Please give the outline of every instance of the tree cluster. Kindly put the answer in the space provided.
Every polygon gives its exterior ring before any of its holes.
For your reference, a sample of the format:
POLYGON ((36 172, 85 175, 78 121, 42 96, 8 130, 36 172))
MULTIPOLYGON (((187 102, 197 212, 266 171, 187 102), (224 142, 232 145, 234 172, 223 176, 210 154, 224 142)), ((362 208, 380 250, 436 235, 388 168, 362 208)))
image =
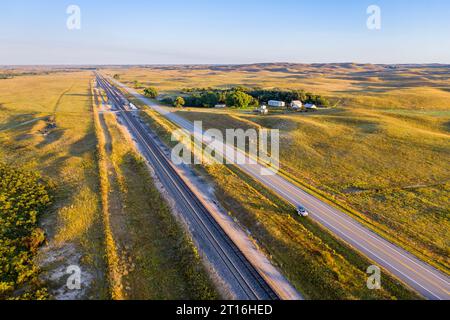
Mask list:
POLYGON ((325 97, 301 90, 266 89, 250 88, 242 86, 238 86, 230 89, 196 88, 191 88, 183 89, 182 92, 187 95, 184 98, 186 102, 186 105, 194 107, 212 107, 219 103, 226 103, 229 107, 244 108, 256 106, 260 103, 266 103, 271 100, 283 101, 287 103, 297 100, 307 103, 315 104, 320 107, 330 107, 330 102, 325 97))
POLYGON ((156 88, 152 87, 149 87, 144 89, 144 95, 149 98, 155 99, 158 96, 158 92, 156 88))
POLYGON ((263 102, 267 102, 271 100, 283 101, 289 103, 296 100, 300 101, 304 103, 311 103, 316 105, 320 107, 329 107, 330 105, 329 101, 325 97, 307 92, 303 90, 289 90, 273 89, 269 90, 259 89, 254 89, 247 92, 256 99, 263 102))

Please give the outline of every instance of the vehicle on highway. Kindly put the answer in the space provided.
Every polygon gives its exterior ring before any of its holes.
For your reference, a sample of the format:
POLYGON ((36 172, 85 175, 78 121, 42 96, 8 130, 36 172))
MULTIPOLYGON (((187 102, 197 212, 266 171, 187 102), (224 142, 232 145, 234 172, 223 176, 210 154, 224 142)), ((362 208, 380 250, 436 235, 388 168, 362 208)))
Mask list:
POLYGON ((298 215, 304 217, 308 217, 309 215, 308 211, 303 206, 299 205, 297 207, 297 211, 298 215))

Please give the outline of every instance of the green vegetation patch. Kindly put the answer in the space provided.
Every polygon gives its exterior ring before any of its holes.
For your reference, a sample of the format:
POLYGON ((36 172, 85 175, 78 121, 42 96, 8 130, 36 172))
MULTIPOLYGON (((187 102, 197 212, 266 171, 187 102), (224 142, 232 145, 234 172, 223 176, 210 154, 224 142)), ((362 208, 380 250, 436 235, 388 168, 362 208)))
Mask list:
POLYGON ((41 179, 40 175, 36 172, 26 171, 0 164, 0 299, 46 299, 47 291, 37 280, 38 268, 33 261, 39 247, 45 240, 44 232, 38 226, 38 218, 47 209, 51 202, 51 198, 46 185, 41 179))
MULTIPOLYGON (((325 97, 302 90, 282 89, 270 89, 268 90, 256 88, 252 88, 241 86, 237 86, 229 89, 207 88, 186 88, 181 90, 183 96, 177 98, 183 98, 186 106, 193 107, 202 107, 211 108, 218 104, 222 104, 239 109, 245 109, 251 107, 257 107, 261 103, 266 103, 271 100, 283 101, 289 103, 295 100, 299 100, 305 103, 311 103, 321 107, 329 107, 330 103, 325 97)), ((174 98, 168 96, 161 100, 164 104, 177 106, 174 98)), ((150 98, 155 98, 156 95, 151 96, 146 88, 143 93, 150 98)))

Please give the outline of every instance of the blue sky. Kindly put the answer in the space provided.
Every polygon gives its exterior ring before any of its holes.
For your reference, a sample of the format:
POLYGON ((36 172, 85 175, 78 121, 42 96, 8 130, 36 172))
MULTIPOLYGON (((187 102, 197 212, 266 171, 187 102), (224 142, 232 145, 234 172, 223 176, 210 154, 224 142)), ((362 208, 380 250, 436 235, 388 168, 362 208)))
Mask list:
POLYGON ((0 2, 0 65, 7 64, 163 64, 200 63, 211 64, 269 62, 302 62, 423 63, 450 63, 450 1, 446 0, 295 0, 221 0, 180 0, 148 1, 130 0, 125 1, 91 0, 56 1, 52 0, 13 0, 0 2), (66 26, 66 8, 73 3, 81 8, 81 30, 68 30, 66 26), (381 30, 369 30, 366 26, 368 5, 377 4, 381 9, 381 30))

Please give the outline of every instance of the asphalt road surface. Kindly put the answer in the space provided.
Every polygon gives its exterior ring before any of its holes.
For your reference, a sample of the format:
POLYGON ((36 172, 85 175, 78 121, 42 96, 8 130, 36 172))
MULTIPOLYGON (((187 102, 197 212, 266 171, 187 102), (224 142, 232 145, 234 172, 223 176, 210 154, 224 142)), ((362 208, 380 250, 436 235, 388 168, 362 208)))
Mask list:
MULTIPOLYGON (((422 261, 405 250, 397 246, 378 235, 345 213, 331 206, 306 192, 279 175, 266 176, 262 174, 266 168, 260 164, 239 165, 240 169, 254 178, 295 206, 302 205, 310 212, 310 219, 315 220, 338 237, 369 258, 378 266, 387 270, 426 298, 432 300, 450 300, 450 279, 447 275, 422 261)), ((194 126, 191 122, 176 115, 172 112, 117 81, 113 81, 135 97, 153 109, 192 134, 194 126)), ((235 147, 224 144, 223 150, 235 147)))
POLYGON ((234 288, 233 293, 237 299, 260 300, 275 300, 283 298, 303 299, 296 291, 288 285, 280 291, 275 291, 261 274, 258 268, 254 267, 242 252, 224 231, 213 217, 204 204, 188 186, 158 144, 149 133, 147 129, 127 107, 127 100, 105 79, 98 74, 97 82, 106 92, 109 98, 120 111, 126 125, 139 144, 144 155, 151 164, 164 187, 175 201, 178 208, 189 220, 195 232, 197 241, 202 245, 202 249, 209 253, 209 259, 218 264, 222 267, 215 271, 220 273, 221 278, 228 282, 229 287, 234 288), (285 297, 277 292, 288 292, 285 297))

